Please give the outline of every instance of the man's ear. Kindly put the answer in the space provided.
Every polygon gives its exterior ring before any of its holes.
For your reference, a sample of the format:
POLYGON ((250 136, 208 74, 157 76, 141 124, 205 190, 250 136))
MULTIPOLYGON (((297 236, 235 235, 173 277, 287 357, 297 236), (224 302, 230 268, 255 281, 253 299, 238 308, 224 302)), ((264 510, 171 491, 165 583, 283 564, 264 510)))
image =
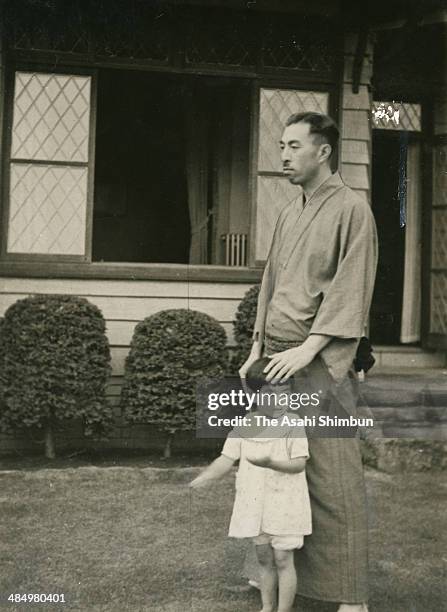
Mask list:
POLYGON ((332 152, 332 148, 330 144, 329 143, 325 143, 320 146, 319 159, 320 163, 322 163, 328 160, 332 152))

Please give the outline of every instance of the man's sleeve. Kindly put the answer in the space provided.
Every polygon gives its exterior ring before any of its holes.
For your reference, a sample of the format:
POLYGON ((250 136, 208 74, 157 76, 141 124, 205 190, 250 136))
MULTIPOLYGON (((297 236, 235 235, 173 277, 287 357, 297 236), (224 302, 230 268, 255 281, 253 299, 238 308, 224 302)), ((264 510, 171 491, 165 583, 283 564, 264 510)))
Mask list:
POLYGON ((257 314, 252 337, 253 341, 258 341, 263 342, 266 316, 268 304, 271 297, 270 274, 270 258, 266 264, 264 271, 257 304, 257 314))
POLYGON ((242 440, 239 436, 235 436, 231 431, 226 440, 222 449, 221 454, 230 459, 236 461, 240 459, 241 451, 241 446, 242 440))
POLYGON ((372 298, 377 262, 377 235, 374 218, 368 204, 362 201, 358 201, 345 214, 340 231, 340 248, 336 272, 323 293, 323 298, 312 326, 310 333, 325 335, 341 338, 359 338, 363 335, 372 298))

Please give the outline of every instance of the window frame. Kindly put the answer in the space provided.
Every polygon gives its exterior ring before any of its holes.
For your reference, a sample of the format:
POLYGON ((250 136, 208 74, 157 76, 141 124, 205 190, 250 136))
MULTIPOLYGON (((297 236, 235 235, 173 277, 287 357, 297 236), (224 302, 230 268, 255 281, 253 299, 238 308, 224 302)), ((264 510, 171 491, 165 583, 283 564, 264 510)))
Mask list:
POLYGON ((11 62, 7 67, 5 75, 3 104, 4 114, 3 120, 2 175, 2 221, 0 257, 2 262, 14 262, 77 263, 91 263, 92 247, 95 160, 96 112, 97 88, 97 70, 84 67, 56 67, 44 64, 37 64, 16 62, 11 62), (64 167, 82 167, 87 168, 87 181, 85 246, 83 255, 69 254, 21 253, 9 253, 8 249, 10 201, 10 169, 12 163, 59 166, 64 167), (43 160, 30 160, 12 157, 12 136, 15 90, 15 78, 17 72, 33 72, 45 74, 80 76, 87 76, 91 78, 90 86, 89 141, 87 162, 74 162, 43 160))
MULTIPOLYGON (((338 75, 323 79, 315 75, 282 74, 262 77, 252 74, 229 74, 227 70, 209 70, 210 75, 250 79, 252 88, 250 124, 248 185, 249 208, 249 221, 247 267, 203 264, 136 263, 122 262, 92 262, 92 249, 95 163, 95 147, 98 73, 100 68, 112 68, 108 63, 88 65, 84 62, 66 60, 63 64, 55 67, 37 53, 16 59, 8 54, 6 59, 5 84, 3 91, 3 149, 2 172, 3 182, 1 206, 2 210, 3 228, 0 235, 0 275, 7 276, 54 278, 87 278, 173 280, 184 280, 246 283, 259 281, 265 261, 255 259, 256 247, 256 225, 259 129, 259 105, 261 88, 270 88, 320 91, 328 93, 328 113, 338 121, 341 83, 338 75), (21 71, 91 76, 90 132, 87 192, 86 243, 85 255, 7 254, 7 243, 9 215, 9 170, 11 162, 12 127, 15 71, 21 71)), ((133 69, 151 72, 160 72, 183 74, 207 75, 208 71, 189 70, 133 65, 133 69)), ((115 69, 129 69, 129 66, 114 66, 115 69)))

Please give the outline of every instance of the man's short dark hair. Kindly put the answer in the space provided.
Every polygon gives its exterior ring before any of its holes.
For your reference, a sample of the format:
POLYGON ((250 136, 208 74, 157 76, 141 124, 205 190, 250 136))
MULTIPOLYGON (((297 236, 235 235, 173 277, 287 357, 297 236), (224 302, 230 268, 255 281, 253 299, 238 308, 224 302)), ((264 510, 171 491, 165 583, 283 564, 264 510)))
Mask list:
POLYGON ((302 122, 306 123, 310 126, 309 133, 317 137, 320 143, 328 143, 331 147, 331 155, 337 148, 339 137, 339 130, 332 118, 324 114, 315 112, 302 112, 293 114, 286 120, 286 126, 288 126, 302 122))

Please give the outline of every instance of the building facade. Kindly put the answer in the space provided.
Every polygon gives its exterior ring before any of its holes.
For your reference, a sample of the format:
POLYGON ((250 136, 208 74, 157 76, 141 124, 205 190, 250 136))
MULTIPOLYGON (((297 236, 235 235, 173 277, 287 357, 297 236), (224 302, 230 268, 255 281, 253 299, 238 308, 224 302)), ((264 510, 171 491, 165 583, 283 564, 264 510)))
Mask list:
POLYGON ((118 393, 124 362, 136 322, 165 308, 189 308, 208 313, 224 324, 231 345, 232 321, 239 301, 252 284, 259 282, 277 215, 297 191, 282 176, 278 146, 284 120, 293 112, 308 110, 327 112, 339 122, 342 136, 336 160, 346 183, 372 203, 379 229, 382 257, 371 320, 371 333, 380 365, 444 366, 447 343, 447 211, 446 156, 447 96, 442 67, 428 71, 411 64, 421 78, 417 85, 395 81, 396 59, 408 65, 408 26, 416 36, 428 36, 445 54, 445 14, 430 2, 416 18, 391 1, 384 13, 373 4, 367 21, 351 3, 318 0, 310 6, 304 2, 151 2, 136 0, 99 2, 19 1, 2 3, 1 98, 2 224, 0 266, 0 315, 16 300, 29 294, 62 293, 84 296, 100 307, 106 319, 113 360, 112 393, 118 393), (403 41, 387 67, 387 35, 403 41))

